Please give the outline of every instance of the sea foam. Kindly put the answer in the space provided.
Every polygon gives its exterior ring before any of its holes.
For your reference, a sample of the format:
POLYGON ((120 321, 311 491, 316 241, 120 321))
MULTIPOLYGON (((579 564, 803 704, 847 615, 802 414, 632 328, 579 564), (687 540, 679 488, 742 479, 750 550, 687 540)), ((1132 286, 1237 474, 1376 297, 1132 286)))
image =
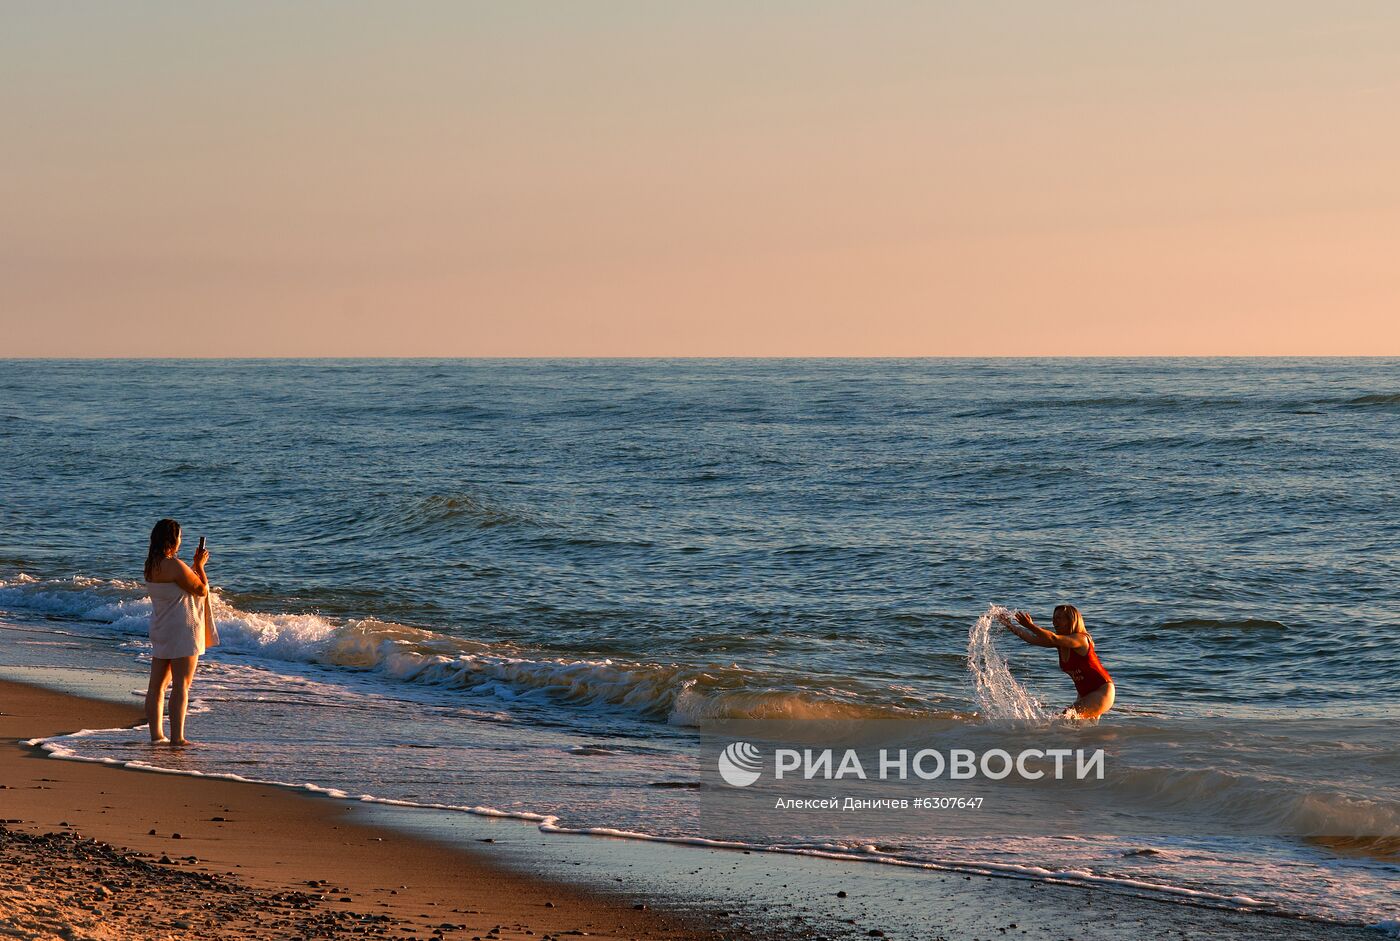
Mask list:
MULTIPOLYGON (((782 687, 777 680, 736 666, 700 666, 673 663, 562 657, 505 643, 486 643, 372 618, 337 621, 317 614, 246 611, 227 603, 215 591, 213 608, 223 651, 284 663, 308 663, 374 673, 387 680, 442 688, 505 702, 533 702, 608 710, 643 720, 690 727, 727 719, 820 719, 909 718, 929 715, 891 704, 839 698, 826 692, 782 687)), ((140 643, 147 632, 150 604, 140 583, 84 577, 41 580, 22 575, 0 582, 0 604, 45 615, 59 615, 99 623, 140 643)))

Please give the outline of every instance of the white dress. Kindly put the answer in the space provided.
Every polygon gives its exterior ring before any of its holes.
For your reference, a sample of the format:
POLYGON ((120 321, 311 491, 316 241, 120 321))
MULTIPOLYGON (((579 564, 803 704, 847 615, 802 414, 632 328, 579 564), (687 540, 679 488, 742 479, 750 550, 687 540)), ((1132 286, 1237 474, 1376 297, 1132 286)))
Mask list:
POLYGON ((144 583, 152 600, 149 634, 152 645, 152 657, 162 659, 173 659, 201 655, 206 651, 206 628, 205 597, 191 595, 173 582, 148 582, 144 583))

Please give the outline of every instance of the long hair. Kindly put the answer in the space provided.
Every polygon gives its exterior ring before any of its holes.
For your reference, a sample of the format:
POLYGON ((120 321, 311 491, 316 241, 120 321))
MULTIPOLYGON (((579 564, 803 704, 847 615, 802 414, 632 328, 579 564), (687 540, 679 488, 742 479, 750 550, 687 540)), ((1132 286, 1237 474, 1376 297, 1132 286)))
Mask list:
POLYGON ((1076 606, 1068 604, 1063 604, 1056 607, 1057 611, 1064 610, 1070 615, 1071 621, 1070 633, 1088 633, 1083 616, 1076 606))
POLYGON ((149 549, 144 568, 144 573, 147 580, 151 578, 159 561, 175 548, 180 538, 181 528, 176 520, 165 518, 158 521, 154 526, 151 532, 149 549))

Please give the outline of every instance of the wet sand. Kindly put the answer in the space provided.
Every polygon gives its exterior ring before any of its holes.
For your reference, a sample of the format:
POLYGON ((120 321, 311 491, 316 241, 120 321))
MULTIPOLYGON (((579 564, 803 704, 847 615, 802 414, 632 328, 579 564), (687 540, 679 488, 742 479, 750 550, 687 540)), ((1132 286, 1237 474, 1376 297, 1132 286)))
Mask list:
POLYGON ((620 896, 613 898, 506 870, 491 863, 486 847, 478 855, 380 827, 350 822, 351 804, 267 786, 137 771, 53 759, 19 741, 78 729, 129 726, 144 721, 138 709, 0 680, 0 822, 0 935, 24 938, 156 938, 197 935, 219 938, 362 937, 441 937, 543 940, 587 935, 602 939, 707 937, 702 929, 620 896))

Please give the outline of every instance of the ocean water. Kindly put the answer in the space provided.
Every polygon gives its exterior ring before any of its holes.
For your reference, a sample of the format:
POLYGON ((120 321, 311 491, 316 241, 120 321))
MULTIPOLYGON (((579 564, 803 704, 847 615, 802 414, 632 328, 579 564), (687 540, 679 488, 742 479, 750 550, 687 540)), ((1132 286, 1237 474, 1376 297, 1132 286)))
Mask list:
POLYGON ((1147 762, 1114 773, 1107 789, 1200 821, 1196 835, 1104 832, 1069 839, 944 836, 920 828, 837 844, 767 836, 754 847, 1101 886, 1103 890, 1357 924, 1400 918, 1400 743, 1304 737, 1265 775, 1249 764, 1250 741, 1202 729, 1321 720, 1378 725, 1400 719, 1400 524, 1394 509, 1400 450, 1400 360, 1077 360, 0 362, 0 613, 8 663, 99 669, 138 666, 147 651, 140 571, 151 522, 169 514, 209 542, 222 645, 202 662, 190 727, 199 749, 154 753, 137 730, 103 730, 50 743, 58 754, 305 785, 411 805, 516 815, 553 830, 703 842, 695 732, 723 719, 920 719, 956 738, 1046 720, 1074 697, 1051 652, 1024 646, 983 617, 992 603, 1031 610, 1045 624, 1055 603, 1077 603, 1118 688, 1118 707, 1089 735, 1163 744, 1147 762), (1289 838, 1290 825, 1353 834, 1363 814, 1373 841, 1289 838), (1224 835, 1244 807, 1259 817, 1261 836, 1224 835))

